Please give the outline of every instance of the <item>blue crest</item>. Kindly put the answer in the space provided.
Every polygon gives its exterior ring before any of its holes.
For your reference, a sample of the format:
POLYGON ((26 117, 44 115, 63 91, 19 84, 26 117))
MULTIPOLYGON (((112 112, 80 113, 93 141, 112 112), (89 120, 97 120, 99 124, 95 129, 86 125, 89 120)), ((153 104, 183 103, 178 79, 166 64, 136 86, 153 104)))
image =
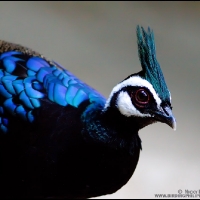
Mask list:
POLYGON ((152 84, 155 90, 160 98, 165 101, 170 101, 170 94, 165 81, 162 71, 158 62, 156 58, 156 49, 155 44, 153 30, 152 32, 148 26, 148 28, 147 32, 145 31, 143 27, 141 27, 137 26, 137 35, 138 51, 139 57, 141 64, 143 71, 142 69, 143 78, 145 79, 152 84))

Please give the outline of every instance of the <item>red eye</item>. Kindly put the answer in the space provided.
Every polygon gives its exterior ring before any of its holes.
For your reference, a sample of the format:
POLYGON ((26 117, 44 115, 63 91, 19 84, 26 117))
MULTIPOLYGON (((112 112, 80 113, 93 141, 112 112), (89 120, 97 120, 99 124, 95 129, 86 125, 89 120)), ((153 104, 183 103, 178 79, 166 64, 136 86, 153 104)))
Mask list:
POLYGON ((140 89, 136 91, 135 95, 135 99, 137 103, 142 104, 147 104, 149 101, 149 95, 144 89, 140 89))

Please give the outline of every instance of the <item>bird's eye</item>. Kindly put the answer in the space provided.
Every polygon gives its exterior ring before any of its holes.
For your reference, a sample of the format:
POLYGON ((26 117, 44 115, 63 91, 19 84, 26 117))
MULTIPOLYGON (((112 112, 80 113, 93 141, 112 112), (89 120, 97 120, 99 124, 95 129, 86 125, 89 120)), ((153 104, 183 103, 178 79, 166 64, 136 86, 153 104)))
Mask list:
POLYGON ((148 103, 149 101, 149 96, 148 92, 143 89, 140 89, 136 91, 135 95, 135 99, 137 103, 142 104, 143 104, 143 105, 148 103))

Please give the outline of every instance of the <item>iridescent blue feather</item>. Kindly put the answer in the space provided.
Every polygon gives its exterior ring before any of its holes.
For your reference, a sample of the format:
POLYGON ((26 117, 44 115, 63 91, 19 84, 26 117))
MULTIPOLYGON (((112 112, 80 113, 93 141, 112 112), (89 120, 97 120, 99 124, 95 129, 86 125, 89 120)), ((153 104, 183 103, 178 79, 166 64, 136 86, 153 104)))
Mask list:
POLYGON ((8 131, 9 119, 5 117, 5 113, 9 113, 14 116, 19 116, 24 120, 29 122, 33 122, 35 117, 32 112, 35 109, 40 107, 42 99, 47 99, 58 105, 63 106, 67 106, 69 105, 77 108, 80 104, 87 100, 91 103, 93 102, 97 102, 100 104, 105 104, 105 98, 92 88, 78 79, 71 73, 63 68, 56 62, 49 62, 43 58, 38 56, 27 56, 21 52, 15 51, 10 51, 0 54, 0 94, 2 103, 2 107, 0 109, 0 130, 5 133, 8 131))

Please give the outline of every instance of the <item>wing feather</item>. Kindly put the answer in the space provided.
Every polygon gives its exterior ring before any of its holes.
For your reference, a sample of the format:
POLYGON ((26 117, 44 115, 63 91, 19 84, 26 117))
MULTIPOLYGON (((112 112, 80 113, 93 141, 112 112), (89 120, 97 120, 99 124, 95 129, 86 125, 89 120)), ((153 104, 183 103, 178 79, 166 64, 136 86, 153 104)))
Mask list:
POLYGON ((9 122, 9 116, 19 117, 26 121, 30 122, 34 122, 34 116, 32 113, 33 110, 40 107, 42 99, 47 99, 56 104, 62 106, 70 105, 76 108, 78 108, 80 104, 87 100, 91 103, 105 104, 105 98, 93 88, 77 78, 77 77, 54 61, 50 62, 42 56, 36 55, 27 54, 16 50, 0 53, 0 112, 0 131, 6 133, 9 122))

